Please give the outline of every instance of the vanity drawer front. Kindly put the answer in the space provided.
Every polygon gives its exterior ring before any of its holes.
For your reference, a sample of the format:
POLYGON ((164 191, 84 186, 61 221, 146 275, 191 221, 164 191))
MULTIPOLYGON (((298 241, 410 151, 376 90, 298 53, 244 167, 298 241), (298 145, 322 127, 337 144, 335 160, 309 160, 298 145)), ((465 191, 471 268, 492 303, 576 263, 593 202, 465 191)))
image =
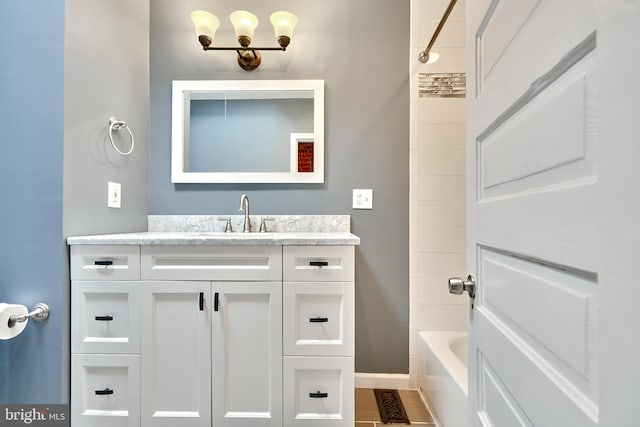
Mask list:
POLYGON ((311 427, 352 427, 354 423, 354 359, 349 357, 284 357, 283 402, 284 425, 288 426, 311 427))
POLYGON ((283 281, 341 281, 348 282, 354 280, 354 246, 284 246, 283 251, 283 281))
POLYGON ((140 280, 140 247, 135 245, 71 245, 71 280, 140 280))
POLYGON ((142 246, 141 251, 141 275, 143 280, 209 280, 232 281, 282 281, 282 246, 274 246, 142 246))
POLYGON ((119 282, 73 281, 71 290, 72 306, 72 320, 71 343, 72 353, 140 353, 140 282, 119 282))
POLYGON ((284 355, 290 355, 354 356, 354 287, 353 282, 285 282, 283 286, 283 333, 284 355))
POLYGON ((140 427, 140 357, 136 355, 95 355, 73 354, 71 362, 72 389, 71 398, 71 425, 76 426, 107 427, 140 427))

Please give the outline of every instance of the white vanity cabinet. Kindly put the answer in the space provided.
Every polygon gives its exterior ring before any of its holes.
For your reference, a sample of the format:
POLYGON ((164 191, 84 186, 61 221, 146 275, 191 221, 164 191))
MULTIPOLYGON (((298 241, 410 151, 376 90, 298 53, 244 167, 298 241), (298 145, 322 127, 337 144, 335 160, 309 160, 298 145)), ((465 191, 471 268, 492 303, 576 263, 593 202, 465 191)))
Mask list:
POLYGON ((72 384, 71 403, 72 426, 117 427, 138 427, 140 423, 140 369, 141 365, 140 346, 140 277, 139 246, 110 246, 71 247, 71 276, 72 280, 71 299, 72 310, 71 317, 71 380, 72 384))
POLYGON ((283 251, 283 302, 284 372, 283 393, 285 425, 305 427, 340 427, 353 424, 354 412, 354 246, 284 246, 283 251))
MULTIPOLYGON (((208 354, 203 351, 196 356, 195 342, 188 341, 183 347, 178 339, 173 351, 189 355, 188 367, 182 368, 186 377, 193 373, 204 383, 196 385, 207 389, 185 401, 200 409, 200 398, 211 407, 208 412, 215 427, 232 426, 245 426, 265 427, 282 426, 282 354, 281 345, 282 313, 281 292, 282 270, 282 250, 280 245, 268 246, 141 246, 141 276, 143 280, 173 280, 162 285, 165 292, 170 292, 174 284, 185 286, 183 280, 195 280, 203 296, 202 305, 206 318, 206 337, 199 339, 198 344, 207 345, 208 354)), ((144 373, 151 368, 143 367, 143 384, 156 384, 161 376, 175 377, 170 367, 180 360, 179 356, 165 367, 160 365, 145 378, 144 373)), ((143 397, 143 425, 162 426, 177 425, 152 422, 145 425, 145 418, 158 406, 143 397)), ((194 393, 196 384, 188 382, 184 386, 175 388, 182 393, 194 393)), ((152 359, 162 352, 161 347, 143 347, 152 359)), ((142 316, 152 321, 148 328, 154 327, 155 319, 151 316, 142 316)), ((188 303, 183 310, 175 310, 174 317, 188 309, 188 303)), ((165 399, 169 406, 177 407, 172 399, 165 399)), ((170 295, 164 299, 169 306, 173 299, 170 295)), ((184 329, 185 336, 192 338, 188 327, 184 329)), ((192 417, 197 418, 205 411, 193 413, 192 417)), ((157 420, 165 421, 165 410, 157 420)), ((178 411, 184 415, 185 409, 177 405, 178 411)), ((143 301, 143 311, 151 304, 143 301)), ((202 425, 185 423, 180 426, 202 425)))
POLYGON ((281 244, 253 245, 71 244, 72 344, 71 422, 74 427, 112 426, 173 427, 230 427, 353 426, 354 326, 354 246, 301 246, 281 244))
POLYGON ((200 281, 159 281, 157 282, 140 282, 144 289, 141 302, 141 356, 142 362, 140 384, 141 426, 168 427, 211 427, 211 336, 210 331, 211 313, 204 306, 204 301, 210 298, 210 283, 200 281))
POLYGON ((268 427, 282 426, 282 319, 281 282, 213 282, 212 353, 213 427, 233 427, 237 426, 268 427))

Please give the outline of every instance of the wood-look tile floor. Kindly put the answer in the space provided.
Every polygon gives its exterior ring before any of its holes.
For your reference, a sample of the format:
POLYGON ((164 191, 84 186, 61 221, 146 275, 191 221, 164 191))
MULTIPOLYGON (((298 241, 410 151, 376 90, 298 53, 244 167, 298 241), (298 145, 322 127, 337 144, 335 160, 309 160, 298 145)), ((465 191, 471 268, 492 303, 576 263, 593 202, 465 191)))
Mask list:
MULTIPOLYGON (((380 427, 384 425, 379 414, 373 389, 355 389, 355 427, 380 427)), ((416 390, 398 390, 399 394, 408 417, 412 425, 418 425, 435 426, 433 419, 416 390)))

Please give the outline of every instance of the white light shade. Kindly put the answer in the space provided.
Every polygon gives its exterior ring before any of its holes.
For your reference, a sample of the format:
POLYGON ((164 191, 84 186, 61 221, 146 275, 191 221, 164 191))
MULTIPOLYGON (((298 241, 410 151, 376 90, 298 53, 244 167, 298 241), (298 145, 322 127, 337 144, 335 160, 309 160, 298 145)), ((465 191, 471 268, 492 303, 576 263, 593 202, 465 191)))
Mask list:
POLYGON ((196 10, 191 13, 191 19, 194 24, 197 37, 203 35, 208 36, 212 39, 214 39, 215 33, 220 25, 220 20, 214 15, 208 12, 200 10, 196 10))
POLYGON ((231 13, 230 20, 235 29, 236 37, 246 36, 253 39, 255 29, 258 25, 258 21, 257 17, 248 11, 239 10, 231 13))
POLYGON ((270 20, 274 28, 276 38, 282 36, 286 36, 292 38, 293 31, 297 22, 297 17, 293 14, 289 12, 285 11, 277 11, 270 15, 270 20))

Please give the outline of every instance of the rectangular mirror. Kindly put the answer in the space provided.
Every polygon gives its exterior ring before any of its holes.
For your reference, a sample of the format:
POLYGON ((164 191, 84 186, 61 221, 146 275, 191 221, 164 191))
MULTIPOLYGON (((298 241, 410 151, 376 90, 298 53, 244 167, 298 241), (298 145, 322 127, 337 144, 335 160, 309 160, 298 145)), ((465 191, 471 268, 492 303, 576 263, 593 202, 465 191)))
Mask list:
POLYGON ((324 183, 324 80, 243 80, 238 81, 173 81, 172 94, 172 183, 324 183))

